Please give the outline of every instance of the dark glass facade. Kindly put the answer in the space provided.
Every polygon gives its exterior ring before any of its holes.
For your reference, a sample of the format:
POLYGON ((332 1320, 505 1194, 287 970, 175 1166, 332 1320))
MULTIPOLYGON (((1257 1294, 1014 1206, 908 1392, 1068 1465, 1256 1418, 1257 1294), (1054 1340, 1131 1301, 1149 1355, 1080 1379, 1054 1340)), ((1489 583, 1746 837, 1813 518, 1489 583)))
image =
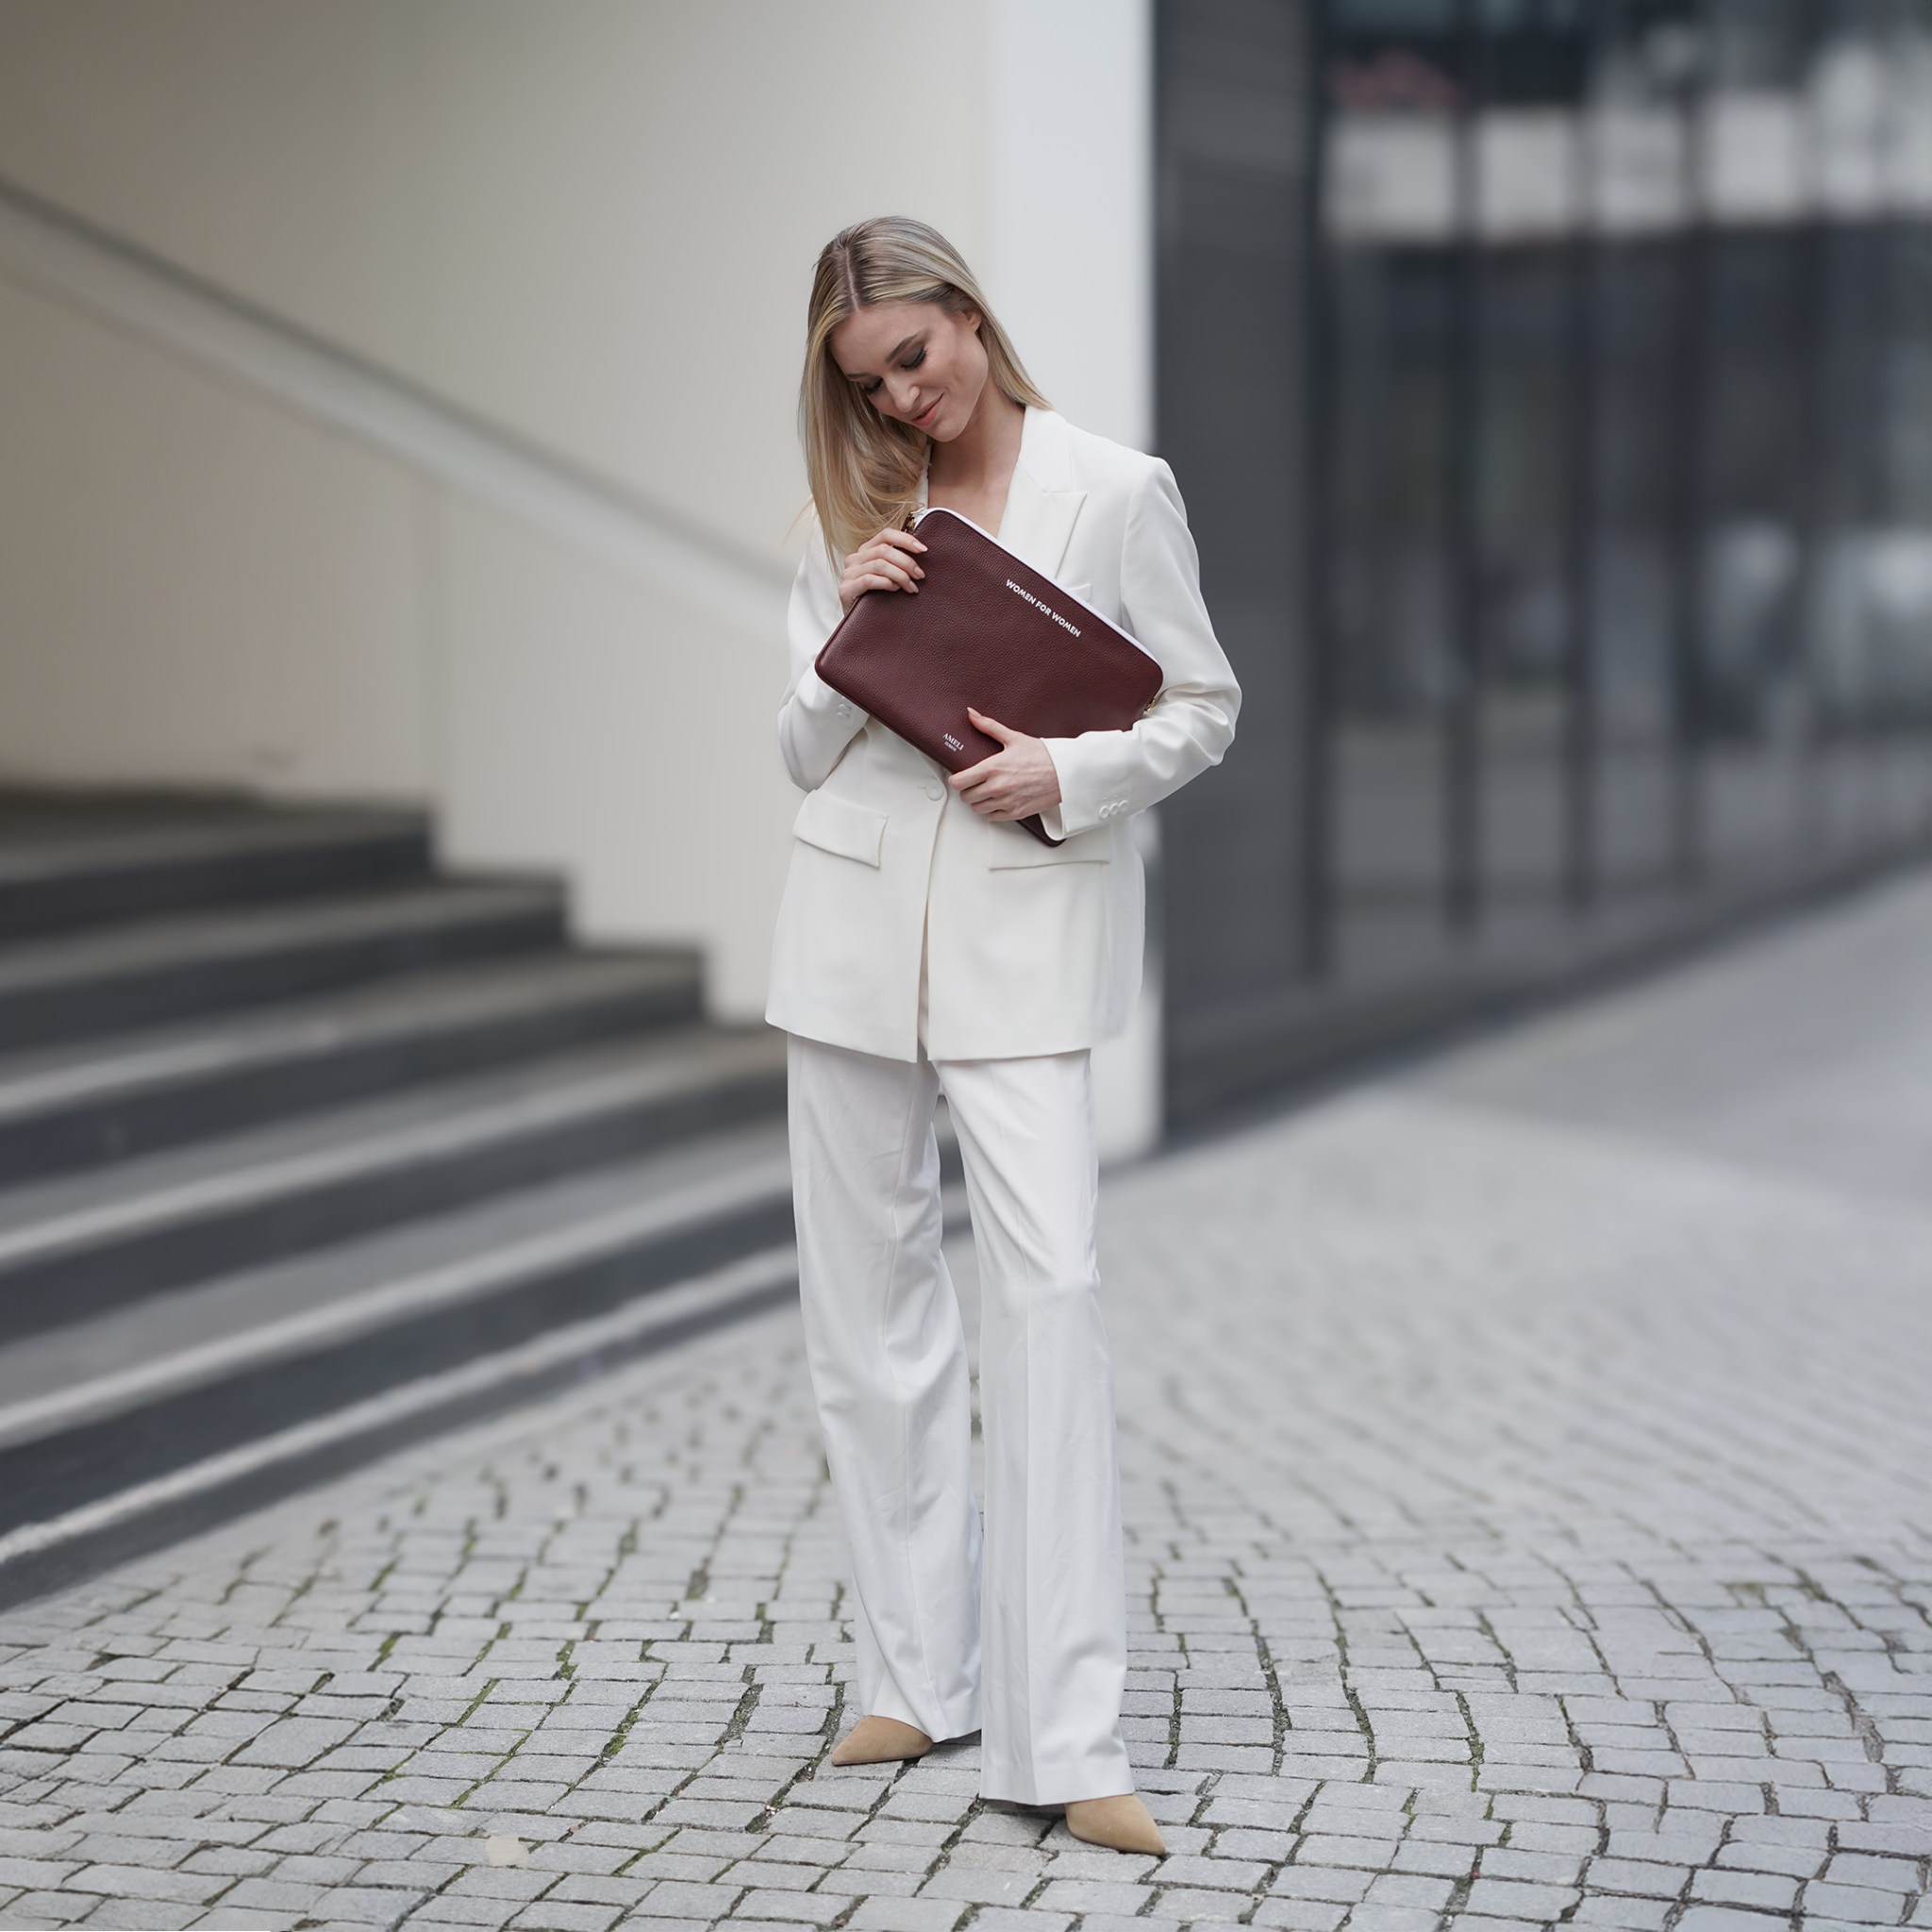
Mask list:
POLYGON ((1932 842, 1932 0, 1159 0, 1159 439, 1191 504, 1209 599, 1249 698, 1226 769, 1166 813, 1170 1111, 1180 1121, 1328 1058, 1638 957, 1767 901, 1888 861, 1932 842))

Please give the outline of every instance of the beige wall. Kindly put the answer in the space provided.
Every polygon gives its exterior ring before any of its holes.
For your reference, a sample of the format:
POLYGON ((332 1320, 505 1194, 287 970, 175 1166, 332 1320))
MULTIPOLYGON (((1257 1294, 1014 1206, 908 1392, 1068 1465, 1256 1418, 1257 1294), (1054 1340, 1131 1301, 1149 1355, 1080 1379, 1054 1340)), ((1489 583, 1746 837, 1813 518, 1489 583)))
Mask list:
POLYGON ((780 650, 704 626, 641 583, 287 408, 0 278, 0 774, 66 783, 223 785, 298 796, 396 799, 432 804, 444 857, 459 866, 535 866, 571 878, 576 926, 587 938, 694 940, 706 948, 713 1009, 735 1018, 762 1010, 769 938, 796 800, 776 758, 770 724, 783 675, 780 650))
POLYGON ((992 50, 980 0, 948 7, 949 83, 905 101, 886 124, 848 105, 905 41, 905 9, 856 0, 0 0, 0 175, 360 354, 767 554, 780 546, 804 492, 791 425, 801 319, 812 252, 840 225, 891 206, 935 222, 973 257, 986 254, 986 108, 992 50))
POLYGON ((453 860, 563 870, 585 934, 703 944, 720 1014, 758 1013, 794 796, 777 766, 771 724, 785 677, 781 628, 694 618, 708 543, 737 554, 780 607, 805 491, 791 420, 811 258, 840 225, 888 208, 934 221, 977 263, 1038 377, 1078 421, 1131 441, 1147 436, 1146 0, 964 0, 936 15, 844 0, 0 0, 0 179, 627 494, 689 559, 674 579, 612 557, 222 360, 0 256, 0 775, 101 783, 156 780, 426 803, 453 860))
POLYGON ((435 791, 427 707, 418 484, 394 464, 0 276, 0 773, 107 784, 131 779, 422 799, 435 791))
POLYGON ((777 661, 728 635, 708 632, 631 584, 454 492, 436 503, 431 567, 438 583, 441 828, 445 851, 457 864, 516 862, 571 874, 578 928, 591 937, 698 938, 706 947, 711 1005, 724 1017, 754 1018, 763 1013, 771 935, 798 800, 777 759, 773 724, 784 676, 777 661))

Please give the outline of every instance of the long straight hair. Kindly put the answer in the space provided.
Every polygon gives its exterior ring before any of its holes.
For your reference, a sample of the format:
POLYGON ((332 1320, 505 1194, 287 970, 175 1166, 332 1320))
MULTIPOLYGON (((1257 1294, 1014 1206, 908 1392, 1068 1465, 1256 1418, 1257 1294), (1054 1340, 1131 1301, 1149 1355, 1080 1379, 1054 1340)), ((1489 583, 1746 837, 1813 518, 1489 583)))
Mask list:
POLYGON ((860 309, 892 302, 931 303, 955 315, 976 311, 991 380, 1012 403, 1042 408, 1050 408, 1020 362, 961 256, 935 228, 906 217, 879 217, 847 227, 827 243, 817 259, 808 308, 808 344, 799 400, 799 426, 811 494, 824 540, 835 562, 885 527, 900 525, 914 508, 932 440, 909 424, 887 417, 838 369, 829 341, 836 327, 860 309))

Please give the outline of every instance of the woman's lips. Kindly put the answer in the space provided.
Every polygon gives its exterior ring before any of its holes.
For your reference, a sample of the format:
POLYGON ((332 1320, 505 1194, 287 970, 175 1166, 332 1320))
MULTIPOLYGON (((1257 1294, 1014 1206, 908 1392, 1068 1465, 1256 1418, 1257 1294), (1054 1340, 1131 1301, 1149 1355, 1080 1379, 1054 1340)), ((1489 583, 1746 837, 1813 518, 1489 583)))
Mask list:
POLYGON ((914 426, 927 427, 943 399, 943 391, 926 409, 912 419, 914 426))

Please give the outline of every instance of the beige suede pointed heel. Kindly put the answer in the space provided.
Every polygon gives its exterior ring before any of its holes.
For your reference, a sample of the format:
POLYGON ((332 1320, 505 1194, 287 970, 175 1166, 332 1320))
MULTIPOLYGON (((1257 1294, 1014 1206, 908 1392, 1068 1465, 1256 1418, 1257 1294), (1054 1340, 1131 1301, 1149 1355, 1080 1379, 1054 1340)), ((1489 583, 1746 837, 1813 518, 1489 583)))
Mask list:
POLYGON ((835 1766, 849 1766, 916 1759, 931 1750, 933 1740, 913 1726, 885 1717, 865 1716, 834 1748, 828 1760, 835 1766))
POLYGON ((1167 1851, 1156 1823, 1141 1799, 1135 1792, 1116 1796, 1068 1803, 1065 1812, 1066 1825, 1073 1836, 1086 1843, 1124 1852, 1164 1857, 1167 1851))

